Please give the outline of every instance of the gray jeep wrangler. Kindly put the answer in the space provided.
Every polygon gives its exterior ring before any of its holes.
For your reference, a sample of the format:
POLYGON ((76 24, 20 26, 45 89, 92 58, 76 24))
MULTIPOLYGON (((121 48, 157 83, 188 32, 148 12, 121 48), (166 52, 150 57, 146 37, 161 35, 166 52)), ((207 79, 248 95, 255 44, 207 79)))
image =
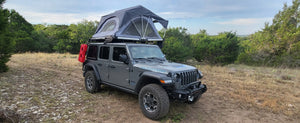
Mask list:
POLYGON ((91 93, 98 92, 101 88, 101 84, 107 85, 138 95, 140 108, 145 116, 154 120, 158 119, 166 115, 169 110, 169 100, 179 100, 190 104, 196 102, 206 90, 206 85, 201 83, 200 79, 204 76, 196 67, 167 61, 161 50, 157 45, 130 43, 89 43, 88 46, 86 58, 87 58, 83 64, 83 75, 85 78, 85 86, 87 91, 91 93))

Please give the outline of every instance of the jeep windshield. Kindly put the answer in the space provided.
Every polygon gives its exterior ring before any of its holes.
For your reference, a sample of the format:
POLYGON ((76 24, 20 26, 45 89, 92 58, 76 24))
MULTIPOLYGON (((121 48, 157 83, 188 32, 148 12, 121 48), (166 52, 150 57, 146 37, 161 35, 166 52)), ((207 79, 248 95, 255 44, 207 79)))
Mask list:
POLYGON ((164 55, 160 49, 159 47, 153 46, 130 46, 129 49, 131 55, 134 60, 156 60, 165 61, 165 59, 164 55))

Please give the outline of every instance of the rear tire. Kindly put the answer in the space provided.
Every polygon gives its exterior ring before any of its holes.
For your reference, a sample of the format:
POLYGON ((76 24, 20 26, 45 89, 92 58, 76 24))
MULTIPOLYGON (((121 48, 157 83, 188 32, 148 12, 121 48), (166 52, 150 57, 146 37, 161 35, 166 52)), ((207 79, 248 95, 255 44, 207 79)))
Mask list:
POLYGON ((97 81, 94 71, 87 71, 87 73, 85 75, 85 84, 86 90, 90 93, 95 93, 99 91, 100 89, 100 83, 97 81))
POLYGON ((169 98, 166 92, 160 85, 154 84, 148 84, 142 88, 139 94, 139 101, 140 107, 144 115, 149 118, 153 120, 157 120, 165 116, 169 111, 169 98))

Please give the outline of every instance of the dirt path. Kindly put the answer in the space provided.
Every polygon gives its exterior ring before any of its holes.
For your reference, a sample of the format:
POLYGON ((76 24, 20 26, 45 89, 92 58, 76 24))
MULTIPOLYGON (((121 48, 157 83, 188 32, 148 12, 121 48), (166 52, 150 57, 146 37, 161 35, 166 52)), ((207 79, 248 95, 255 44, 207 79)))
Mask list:
MULTIPOLYGON (((281 80, 280 84, 264 83, 271 85, 258 87, 256 82, 266 81, 266 77, 270 76, 266 72, 263 79, 255 74, 260 70, 254 70, 253 75, 257 80, 253 81, 248 80, 251 75, 244 71, 244 68, 240 68, 236 66, 222 67, 199 66, 206 75, 204 79, 208 86, 208 90, 196 104, 190 105, 172 101, 169 114, 160 121, 153 121, 143 116, 139 107, 137 96, 123 92, 107 86, 102 86, 101 92, 94 94, 86 93, 84 86, 81 68, 81 64, 77 61, 76 56, 67 54, 45 54, 41 53, 33 54, 17 54, 13 56, 8 64, 10 68, 9 72, 0 74, 0 123, 1 121, 1 112, 15 112, 18 117, 11 117, 21 122, 25 121, 34 122, 44 121, 49 122, 53 121, 58 122, 150 122, 202 122, 206 123, 219 122, 287 122, 299 122, 299 101, 299 78, 291 76, 292 80, 281 80), (275 92, 278 88, 284 91, 275 93, 282 95, 273 96, 275 92), (276 89, 266 89, 270 86, 276 89), (278 98, 283 95, 286 98, 278 98), (245 84, 246 79, 249 83, 245 84)), ((300 70, 290 71, 297 75, 300 70)))

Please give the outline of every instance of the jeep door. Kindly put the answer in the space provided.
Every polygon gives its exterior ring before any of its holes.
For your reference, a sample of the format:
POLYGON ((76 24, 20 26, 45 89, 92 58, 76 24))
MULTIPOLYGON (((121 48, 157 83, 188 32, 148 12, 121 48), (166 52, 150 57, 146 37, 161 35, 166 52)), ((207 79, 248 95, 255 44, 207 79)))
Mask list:
POLYGON ((111 61, 109 67, 109 82, 113 83, 113 84, 127 88, 129 87, 129 65, 124 63, 119 60, 119 56, 122 54, 127 56, 128 58, 126 47, 124 46, 113 46, 111 50, 112 51, 111 55, 112 55, 111 61))
POLYGON ((108 46, 101 46, 100 49, 99 54, 99 58, 97 64, 97 65, 100 75, 101 80, 106 82, 110 81, 108 80, 109 76, 109 61, 110 47, 108 46))

